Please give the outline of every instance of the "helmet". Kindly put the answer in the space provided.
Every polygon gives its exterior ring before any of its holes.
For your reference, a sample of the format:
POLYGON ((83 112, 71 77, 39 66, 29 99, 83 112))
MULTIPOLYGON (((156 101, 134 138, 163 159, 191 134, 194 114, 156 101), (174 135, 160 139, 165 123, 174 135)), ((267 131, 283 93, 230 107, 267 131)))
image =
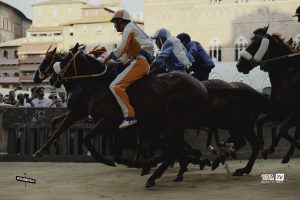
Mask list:
POLYGON ((164 28, 160 28, 162 29, 157 30, 152 38, 154 39, 158 38, 158 37, 167 39, 171 36, 170 32, 166 29, 164 28))
POLYGON ((300 6, 296 9, 295 14, 294 16, 293 14, 293 17, 300 16, 300 6))
POLYGON ((127 10, 123 9, 124 10, 119 10, 114 13, 111 20, 109 21, 112 22, 116 19, 121 19, 130 21, 131 19, 129 12, 127 10))
POLYGON ((187 45, 191 40, 191 36, 190 38, 189 34, 185 33, 181 33, 177 35, 177 37, 180 41, 184 41, 187 45))

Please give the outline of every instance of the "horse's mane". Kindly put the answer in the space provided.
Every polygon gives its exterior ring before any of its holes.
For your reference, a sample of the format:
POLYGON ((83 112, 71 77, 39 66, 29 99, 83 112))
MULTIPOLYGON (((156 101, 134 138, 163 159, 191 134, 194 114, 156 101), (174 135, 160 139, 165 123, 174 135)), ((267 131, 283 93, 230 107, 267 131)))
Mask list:
POLYGON ((284 41, 284 38, 282 38, 281 34, 277 33, 275 33, 270 36, 272 37, 277 41, 283 45, 283 47, 285 47, 289 52, 293 52, 295 51, 293 47, 288 43, 284 41))

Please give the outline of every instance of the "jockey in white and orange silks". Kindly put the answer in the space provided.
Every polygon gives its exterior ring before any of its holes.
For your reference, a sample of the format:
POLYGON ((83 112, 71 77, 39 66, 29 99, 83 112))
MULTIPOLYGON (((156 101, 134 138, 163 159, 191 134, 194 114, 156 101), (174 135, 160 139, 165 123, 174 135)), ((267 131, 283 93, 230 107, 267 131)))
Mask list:
POLYGON ((140 79, 145 76, 149 73, 149 64, 147 60, 148 58, 153 56, 154 52, 154 48, 153 44, 151 40, 135 23, 131 21, 130 14, 125 10, 118 10, 113 16, 111 22, 113 22, 115 27, 117 31, 122 33, 122 38, 119 44, 116 49, 111 52, 104 62, 108 62, 110 60, 115 56, 124 64, 130 63, 126 69, 118 75, 114 81, 110 85, 110 89, 115 97, 116 97, 117 101, 120 106, 124 116, 124 119, 119 128, 123 128, 131 125, 137 122, 134 109, 131 105, 128 96, 126 92, 126 88, 134 82, 140 79))

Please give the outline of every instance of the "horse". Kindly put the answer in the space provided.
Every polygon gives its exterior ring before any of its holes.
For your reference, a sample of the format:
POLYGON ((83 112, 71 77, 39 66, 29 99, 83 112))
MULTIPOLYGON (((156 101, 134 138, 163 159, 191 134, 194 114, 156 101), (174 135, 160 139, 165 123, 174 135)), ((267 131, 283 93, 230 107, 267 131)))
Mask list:
MULTIPOLYGON (((136 109, 139 122, 138 125, 141 129, 152 129, 168 130, 166 136, 166 140, 168 147, 165 158, 161 165, 147 181, 146 187, 152 187, 155 183, 155 179, 159 178, 172 163, 175 157, 179 159, 179 163, 184 165, 186 162, 186 153, 184 149, 183 135, 186 128, 198 128, 204 126, 207 115, 215 116, 212 111, 218 113, 216 102, 212 102, 209 97, 207 88, 204 84, 193 78, 190 75, 178 72, 147 77, 138 81, 129 88, 128 91, 132 103, 136 109)), ((87 137, 86 144, 89 148, 93 148, 89 142, 90 137, 94 137, 101 132, 106 132, 118 124, 122 118, 121 112, 108 88, 108 87, 113 78, 109 75, 107 67, 104 67, 102 63, 96 62, 91 58, 81 52, 70 51, 60 63, 60 76, 76 85, 81 85, 85 89, 87 98, 91 100, 90 113, 93 117, 99 121, 92 131, 87 137), (97 96, 92 96, 94 90, 101 91, 97 96), (109 108, 109 117, 107 113, 109 108)), ((253 151, 249 161, 245 168, 236 170, 236 174, 239 175, 250 172, 258 152, 258 146, 256 143, 256 136, 253 130, 252 115, 248 123, 240 125, 243 131, 243 125, 252 125, 251 128, 245 130, 245 137, 250 142, 253 151)), ((210 87, 210 93, 219 91, 226 97, 226 92, 237 92, 243 94, 244 98, 248 98, 252 93, 247 93, 242 89, 237 90, 235 89, 218 88, 210 87)), ((243 112, 254 107, 242 108, 243 112)), ((214 124, 210 119, 209 123, 214 124)), ((244 118, 249 119, 249 116, 244 118)), ((221 108, 226 109, 226 107, 221 108)))
MULTIPOLYGON (((50 139, 52 135, 59 135, 65 131, 71 124, 83 118, 88 116, 88 112, 87 108, 88 106, 85 100, 83 95, 81 94, 81 90, 77 87, 75 89, 68 84, 68 82, 63 82, 54 72, 53 66, 55 62, 61 61, 61 60, 64 55, 63 53, 57 53, 56 48, 51 51, 47 51, 44 59, 36 71, 33 79, 35 83, 40 83, 51 75, 51 77, 49 81, 51 85, 55 87, 60 87, 63 83, 67 92, 69 100, 67 105, 68 113, 62 115, 58 117, 53 119, 50 127, 49 136, 50 139), (56 129, 55 128, 59 122, 60 126, 56 129)), ((45 146, 35 153, 33 156, 36 159, 43 155, 42 154, 49 146, 52 142, 50 143, 46 143, 45 146)), ((141 166, 137 162, 133 163, 127 162, 118 158, 118 163, 125 164, 130 167, 134 167, 141 166)), ((139 149, 139 152, 143 155, 145 160, 146 151, 136 146, 131 146, 131 148, 139 149)), ((94 49, 90 54, 94 55, 95 57, 99 56, 104 52, 99 52, 94 49)), ((145 166, 142 171, 142 175, 145 175, 149 169, 149 166, 145 166)), ((95 159, 97 160, 97 156, 95 159)))
POLYGON ((279 132, 273 141, 269 149, 269 154, 273 153, 279 142, 282 136, 292 144, 287 154, 282 162, 285 163, 289 161, 289 157, 293 154, 295 148, 300 148, 299 137, 300 139, 300 95, 299 91, 300 83, 300 67, 299 69, 300 60, 299 53, 297 53, 287 44, 284 41, 279 34, 267 34, 268 26, 260 29, 257 34, 253 36, 251 43, 247 48, 247 49, 241 52, 241 56, 236 65, 238 71, 247 74, 254 68, 260 65, 262 70, 268 72, 272 88, 271 91, 271 102, 274 108, 274 112, 270 113, 265 117, 257 121, 259 126, 268 121, 274 120, 275 121, 283 121, 279 129, 279 132), (294 138, 293 138, 288 134, 288 130, 293 126, 297 126, 294 138))
MULTIPOLYGON (((224 143, 227 144, 234 143, 234 152, 246 145, 244 138, 248 141, 252 149, 252 153, 247 164, 244 168, 236 170, 233 175, 236 176, 240 176, 245 173, 249 174, 257 157, 258 149, 260 147, 262 148, 264 142, 262 137, 256 137, 254 132, 253 127, 260 114, 269 112, 269 101, 267 97, 246 84, 245 83, 235 82, 228 83, 224 81, 216 79, 204 81, 202 82, 208 90, 210 102, 211 102, 208 106, 209 110, 202 122, 203 126, 217 128, 227 130, 231 137, 224 143), (230 89, 237 89, 230 92, 230 89), (216 90, 217 87, 221 90, 216 90), (226 91, 222 90, 226 89, 226 91)), ((226 151, 225 154, 217 157, 212 164, 212 169, 218 168, 219 162, 224 162, 229 155, 226 151)), ((182 166, 176 178, 179 180, 183 179, 183 174, 186 167, 182 166)), ((264 149, 262 152, 265 158, 264 149)))

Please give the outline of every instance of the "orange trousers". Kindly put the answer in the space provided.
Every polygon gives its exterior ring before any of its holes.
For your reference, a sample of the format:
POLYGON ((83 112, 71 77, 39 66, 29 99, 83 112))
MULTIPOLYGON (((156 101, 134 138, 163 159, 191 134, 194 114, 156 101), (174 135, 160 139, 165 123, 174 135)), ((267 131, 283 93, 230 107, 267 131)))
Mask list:
POLYGON ((131 106, 128 95, 127 96, 126 88, 130 86, 131 84, 145 76, 149 73, 149 65, 145 58, 138 57, 133 61, 130 64, 124 71, 117 76, 115 80, 111 83, 109 87, 116 99, 122 110, 124 117, 133 117, 135 116, 135 112, 133 107, 131 106))

